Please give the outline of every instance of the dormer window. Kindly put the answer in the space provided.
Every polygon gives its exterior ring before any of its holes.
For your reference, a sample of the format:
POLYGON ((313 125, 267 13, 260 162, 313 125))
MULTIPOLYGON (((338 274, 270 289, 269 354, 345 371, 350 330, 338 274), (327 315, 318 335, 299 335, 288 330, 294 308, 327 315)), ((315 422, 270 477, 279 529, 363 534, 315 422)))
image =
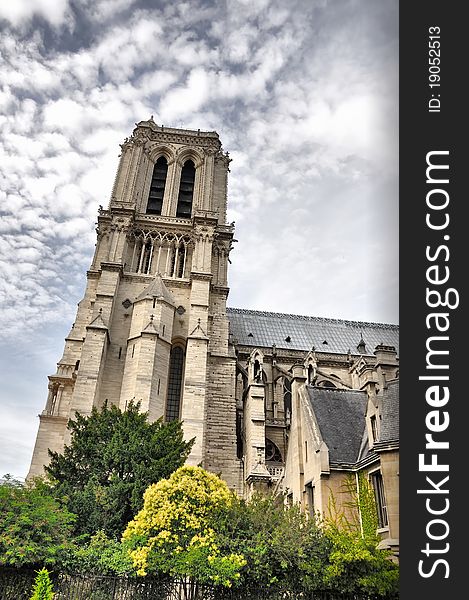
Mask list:
POLYGON ((187 160, 182 167, 176 216, 183 218, 191 218, 195 176, 195 166, 192 160, 187 160))
POLYGON ((154 166, 153 173, 147 206, 146 213, 151 214, 161 215, 162 209, 165 186, 167 175, 168 165, 165 156, 160 156, 154 166))

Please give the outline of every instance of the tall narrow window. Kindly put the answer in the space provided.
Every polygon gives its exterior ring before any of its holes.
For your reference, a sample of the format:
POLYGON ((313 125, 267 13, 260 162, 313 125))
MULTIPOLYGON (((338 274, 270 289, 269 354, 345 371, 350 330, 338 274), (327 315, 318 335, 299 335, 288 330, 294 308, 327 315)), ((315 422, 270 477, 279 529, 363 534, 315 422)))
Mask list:
POLYGON ((178 259, 178 263, 176 273, 176 277, 181 278, 185 277, 184 276, 185 262, 185 247, 186 246, 182 245, 179 248, 178 259))
POLYGON ((171 277, 180 278, 184 278, 185 262, 185 248, 183 244, 177 246, 172 246, 171 251, 169 273, 171 277))
POLYGON ((178 346, 171 348, 170 359, 167 400, 166 403, 166 421, 178 420, 180 415, 180 405, 182 385, 182 381, 184 362, 184 352, 182 348, 178 346))
POLYGON ((243 416, 241 410, 237 409, 236 414, 236 438, 237 458, 242 460, 243 456, 243 416))
POLYGON ((305 485, 305 489, 306 501, 307 507, 305 507, 310 517, 313 517, 315 513, 314 499, 314 495, 315 489, 311 482, 305 485))
POLYGON ((150 190, 146 212, 148 214, 155 214, 160 215, 162 210, 163 199, 166 180, 168 167, 166 157, 162 156, 156 162, 154 167, 150 190))
POLYGON ((283 392, 284 406, 284 410, 285 414, 291 415, 292 405, 292 398, 291 383, 289 379, 285 377, 283 380, 283 392))
POLYGON ((370 418, 371 427, 372 433, 373 443, 377 441, 378 439, 378 435, 377 422, 376 415, 372 415, 370 418))
POLYGON ((259 361, 256 359, 254 363, 254 371, 253 376, 254 374, 254 379, 256 382, 260 382, 261 374, 261 369, 259 361))
POLYGON ((195 176, 195 166, 192 160, 187 160, 182 167, 176 217, 191 218, 195 176))
POLYGON ((177 251, 176 246, 171 246, 171 247, 169 274, 172 278, 175 274, 176 258, 177 251))
POLYGON ((376 503, 377 507, 378 517, 378 525, 381 529, 388 526, 388 521, 387 508, 384 490, 384 485, 382 475, 380 471, 378 471, 371 474, 371 478, 374 490, 376 503))
POLYGON ((150 273, 153 250, 151 240, 145 244, 143 253, 141 269, 141 273, 148 274, 150 273))

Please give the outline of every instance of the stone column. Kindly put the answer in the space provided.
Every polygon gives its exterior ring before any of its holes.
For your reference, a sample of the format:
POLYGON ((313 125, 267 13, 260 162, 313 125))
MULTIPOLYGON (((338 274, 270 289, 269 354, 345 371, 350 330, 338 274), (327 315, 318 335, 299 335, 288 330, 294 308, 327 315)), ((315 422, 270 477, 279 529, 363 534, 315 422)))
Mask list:
POLYGON ((304 482, 303 447, 302 421, 300 403, 300 389, 306 382, 306 376, 304 364, 293 364, 292 369, 293 375, 291 383, 292 395, 292 410, 290 431, 286 464, 285 470, 288 475, 288 480, 284 481, 286 486, 293 495, 294 501, 301 501, 304 482))
POLYGON ((265 392, 263 383, 252 383, 250 384, 244 408, 244 426, 246 439, 245 458, 245 479, 248 489, 248 495, 252 495, 255 490, 264 491, 268 488, 272 480, 265 463, 265 392))

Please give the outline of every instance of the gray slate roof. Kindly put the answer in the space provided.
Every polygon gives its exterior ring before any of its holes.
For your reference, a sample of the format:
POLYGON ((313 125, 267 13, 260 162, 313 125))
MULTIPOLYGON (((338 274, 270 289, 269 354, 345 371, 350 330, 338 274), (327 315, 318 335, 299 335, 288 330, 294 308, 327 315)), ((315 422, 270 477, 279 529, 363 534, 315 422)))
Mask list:
POLYGON ((374 323, 315 317, 232 308, 227 308, 227 314, 230 324, 230 330, 236 343, 249 346, 271 348, 274 343, 277 348, 284 348, 308 351, 314 346, 317 352, 340 353, 346 354, 350 350, 352 354, 358 354, 357 346, 362 334, 366 345, 365 354, 372 354, 376 346, 380 344, 394 346, 398 353, 399 335, 399 325, 374 323), (291 342, 285 341, 289 335, 291 342))
POLYGON ((323 440, 328 446, 330 463, 354 463, 358 460, 365 427, 365 416, 368 398, 366 391, 336 389, 307 386, 310 402, 316 418, 323 440))
POLYGON ((387 388, 384 390, 382 402, 382 419, 380 433, 379 443, 386 443, 399 440, 399 379, 388 381, 387 388))

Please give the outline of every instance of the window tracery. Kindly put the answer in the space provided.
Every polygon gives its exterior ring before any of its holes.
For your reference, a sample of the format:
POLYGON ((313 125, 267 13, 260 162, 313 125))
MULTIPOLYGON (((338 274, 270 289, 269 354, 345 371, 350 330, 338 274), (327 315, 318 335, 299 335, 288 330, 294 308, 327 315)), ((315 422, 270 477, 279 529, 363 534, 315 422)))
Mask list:
POLYGON ((191 236, 187 234, 179 235, 168 232, 135 230, 129 234, 130 246, 128 265, 128 270, 133 273, 151 275, 158 274, 179 279, 185 276, 189 256, 189 252, 193 247, 193 241, 191 236))
POLYGON ((275 462, 283 462, 282 456, 280 451, 276 444, 269 439, 265 437, 265 457, 266 461, 275 462))

